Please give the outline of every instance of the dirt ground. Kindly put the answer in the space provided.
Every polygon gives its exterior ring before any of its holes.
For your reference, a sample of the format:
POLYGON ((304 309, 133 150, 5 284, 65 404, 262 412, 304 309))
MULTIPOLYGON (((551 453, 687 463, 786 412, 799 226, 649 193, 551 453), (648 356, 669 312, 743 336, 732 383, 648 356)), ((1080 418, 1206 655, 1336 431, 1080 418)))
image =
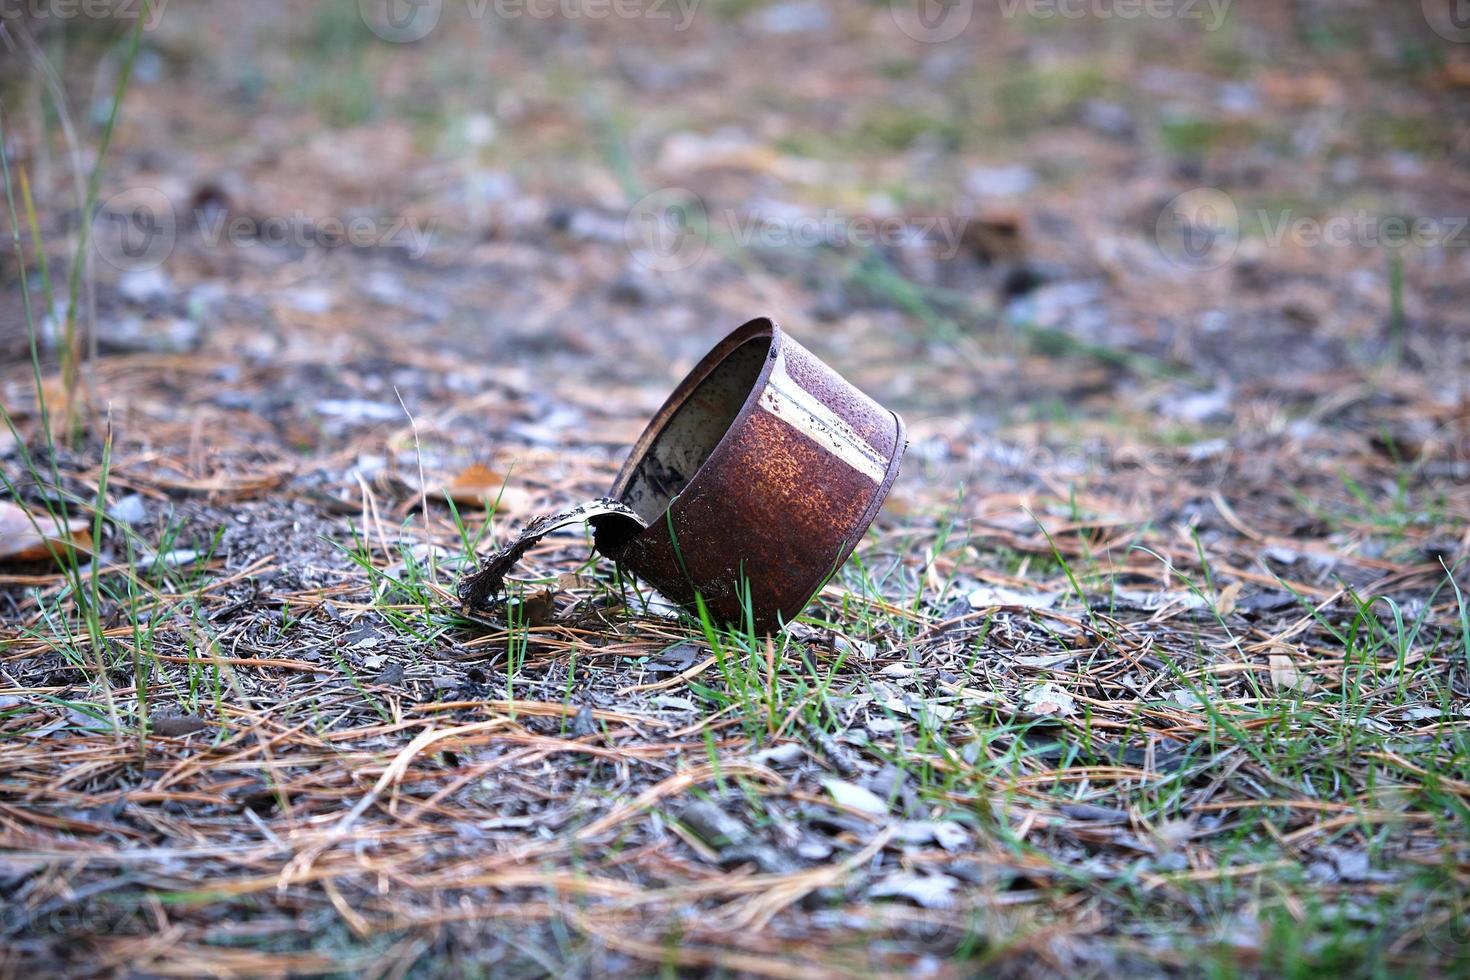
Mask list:
POLYGON ((204 0, 65 17, 56 3, 0 9, 0 108, 16 245, 0 256, 0 398, 18 434, 0 433, 5 498, 96 517, 94 559, 0 563, 0 975, 933 975, 1465 975, 1470 969, 1470 372, 1470 33, 1437 3, 1205 2, 666 0, 376 4, 204 0), (508 605, 467 619, 453 599, 456 577, 536 515, 605 493, 640 429, 686 371, 724 334, 765 314, 908 423, 905 469, 872 532, 799 623, 772 640, 705 626, 626 579, 575 530, 548 537, 519 568, 508 605), (127 57, 131 15, 146 17, 91 221, 80 204, 127 57), (76 304, 86 363, 73 390, 61 370, 67 286, 85 224, 89 261, 76 304), (52 416, 74 408, 79 432, 39 413, 31 337, 52 416))

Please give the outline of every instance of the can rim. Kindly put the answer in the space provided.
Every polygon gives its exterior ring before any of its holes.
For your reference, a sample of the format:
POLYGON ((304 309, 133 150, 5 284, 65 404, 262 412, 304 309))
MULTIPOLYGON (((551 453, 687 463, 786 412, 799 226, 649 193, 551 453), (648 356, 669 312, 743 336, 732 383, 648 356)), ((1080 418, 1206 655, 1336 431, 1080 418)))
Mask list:
MULTIPOLYGON (((759 372, 741 406, 707 457, 654 521, 637 536, 667 533, 659 525, 668 523, 671 514, 676 514, 681 496, 697 488, 709 470, 715 469, 727 454, 727 447, 744 427, 757 407, 789 338, 772 317, 764 316, 750 319, 721 340, 690 370, 660 407, 632 447, 610 490, 610 496, 621 501, 635 473, 675 414, 721 363, 746 342, 768 335, 771 344, 759 372)), ((898 475, 907 444, 906 428, 899 414, 883 407, 892 418, 895 429, 893 449, 887 460, 883 479, 876 485, 862 515, 846 530, 842 546, 831 565, 800 590, 790 590, 798 598, 781 602, 775 613, 777 621, 766 625, 779 630, 801 614, 830 579, 844 565, 875 520, 898 475)), ((687 583, 697 593, 697 583, 687 583)))

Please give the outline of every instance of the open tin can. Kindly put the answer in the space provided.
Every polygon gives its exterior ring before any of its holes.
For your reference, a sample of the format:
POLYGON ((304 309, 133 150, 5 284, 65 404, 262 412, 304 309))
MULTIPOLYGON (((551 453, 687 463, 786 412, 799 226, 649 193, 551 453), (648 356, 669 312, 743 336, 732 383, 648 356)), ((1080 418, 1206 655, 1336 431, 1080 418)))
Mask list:
POLYGON ((516 538, 459 581, 458 593, 467 614, 503 593, 508 572, 546 533, 585 522, 592 526, 597 550, 693 613, 702 609, 718 623, 775 632, 793 620, 849 556, 874 519, 897 476, 906 443, 903 421, 856 389, 767 318, 757 318, 728 335, 684 379, 643 432, 623 466, 609 496, 531 520, 516 538))
POLYGON ((791 622, 844 562, 874 520, 898 473, 907 438, 902 420, 850 384, 768 318, 756 318, 724 338, 682 381, 639 437, 609 495, 635 513, 643 527, 630 534, 632 524, 594 522, 597 548, 666 596, 694 611, 697 594, 715 622, 754 625, 758 632, 772 632, 791 622))

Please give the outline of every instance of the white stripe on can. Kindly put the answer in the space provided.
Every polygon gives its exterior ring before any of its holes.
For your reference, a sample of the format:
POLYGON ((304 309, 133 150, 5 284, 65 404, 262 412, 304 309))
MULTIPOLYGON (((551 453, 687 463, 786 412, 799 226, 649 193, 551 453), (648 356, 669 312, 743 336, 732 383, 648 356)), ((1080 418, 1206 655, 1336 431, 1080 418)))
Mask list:
POLYGON ((844 420, 802 388, 786 371, 784 355, 779 353, 767 384, 759 400, 760 407, 797 430, 876 484, 881 484, 887 470, 887 460, 844 420))

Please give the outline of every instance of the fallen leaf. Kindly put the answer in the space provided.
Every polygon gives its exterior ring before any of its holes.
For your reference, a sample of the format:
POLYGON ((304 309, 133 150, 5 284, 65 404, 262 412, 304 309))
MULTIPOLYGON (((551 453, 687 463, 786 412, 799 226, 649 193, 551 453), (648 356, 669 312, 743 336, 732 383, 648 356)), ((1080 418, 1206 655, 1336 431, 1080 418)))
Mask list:
POLYGON ((444 487, 444 493, 459 507, 485 508, 503 494, 502 490, 509 491, 506 476, 480 463, 475 463, 465 468, 444 487))
POLYGON ((766 766, 789 766, 797 764, 805 758, 806 753, 800 743, 791 742, 769 748, 755 753, 752 757, 752 761, 766 766))
POLYGON ((716 848, 722 848, 743 843, 751 839, 751 832, 742 822, 729 814, 713 803, 706 801, 697 801, 686 807, 678 816, 678 822, 705 843, 716 848))
POLYGON ((402 684, 405 674, 405 666, 400 663, 390 663, 377 674, 367 682, 370 686, 379 686, 396 687, 402 684))
POLYGON ((1163 820, 1153 828, 1153 837, 1161 853, 1168 853, 1177 850, 1189 842, 1195 832, 1195 824, 1190 818, 1163 820))
POLYGON ((1077 658, 1078 654, 1070 652, 1027 656, 1017 656, 1013 658, 1015 663, 1020 666, 1048 669, 1060 666, 1077 658))
POLYGON ((191 549, 180 549, 159 555, 152 555, 140 557, 136 563, 136 568, 140 570, 148 570, 160 566, 172 568, 176 568, 196 562, 199 557, 199 552, 191 549))
POLYGON ((58 528, 56 520, 46 512, 35 513, 9 502, 0 502, 0 561, 37 561, 52 557, 52 547, 63 557, 74 549, 89 553, 92 543, 89 520, 83 518, 74 518, 66 522, 65 530, 58 528))
POLYGON ((1146 611, 1154 611, 1167 607, 1182 610, 1200 609, 1209 605, 1208 601, 1200 595, 1186 591, 1153 591, 1117 589, 1114 592, 1114 603, 1121 607, 1146 611))
POLYGON ((1072 714, 1075 709, 1075 701, 1073 697, 1054 684, 1046 683, 1028 691, 1023 699, 1026 708, 1035 715, 1064 717, 1072 714))
POLYGON ((1062 595, 1058 592, 1047 592, 1025 593, 997 586, 983 586, 967 594, 971 608, 980 609, 1001 606, 1008 606, 1037 609, 1050 609, 1062 595))
POLYGON ((953 821, 907 821, 900 825, 896 834, 897 839, 906 844, 921 844, 934 843, 949 851, 957 850, 969 843, 969 833, 962 827, 953 821))
POLYGON ((1282 654, 1271 654, 1269 658, 1269 669, 1271 681, 1276 688, 1283 690, 1294 690, 1304 693, 1314 690, 1316 685, 1309 678, 1302 675, 1298 670, 1293 659, 1289 656, 1282 654))
POLYGON ((1216 611, 1221 617, 1230 615, 1235 609, 1244 584, 1238 581, 1230 584, 1220 591, 1215 604, 1216 611))
POLYGON ((826 779, 823 785, 838 805, 875 815, 884 815, 888 813, 889 808, 886 802, 870 791, 853 783, 837 779, 826 779))
POLYGON ((1202 707, 1202 703, 1197 695, 1187 689, 1177 688, 1164 693, 1165 700, 1184 708, 1202 707))
POLYGON ((531 628, 544 626, 554 622, 556 609, 555 592, 551 590, 544 590, 526 597, 516 606, 515 621, 521 626, 531 628))
MULTIPOLYGON (((68 440, 68 423, 80 421, 82 414, 82 405, 72 407, 72 396, 81 394, 68 388, 61 376, 55 375, 43 380, 41 387, 41 393, 45 406, 45 415, 52 442, 64 442, 68 440)), ((34 415, 38 420, 42 416, 41 405, 36 403, 34 415)))
POLYGON ((936 909, 948 908, 954 903, 953 892, 958 885, 957 880, 945 875, 923 875, 899 872, 888 876, 873 885, 869 891, 870 898, 890 897, 907 899, 923 908, 936 909))
POLYGON ((1108 825, 1121 824, 1128 822, 1128 812, 1116 808, 1106 807, 1088 803, 1063 803, 1059 808, 1064 815, 1073 819, 1108 825))

